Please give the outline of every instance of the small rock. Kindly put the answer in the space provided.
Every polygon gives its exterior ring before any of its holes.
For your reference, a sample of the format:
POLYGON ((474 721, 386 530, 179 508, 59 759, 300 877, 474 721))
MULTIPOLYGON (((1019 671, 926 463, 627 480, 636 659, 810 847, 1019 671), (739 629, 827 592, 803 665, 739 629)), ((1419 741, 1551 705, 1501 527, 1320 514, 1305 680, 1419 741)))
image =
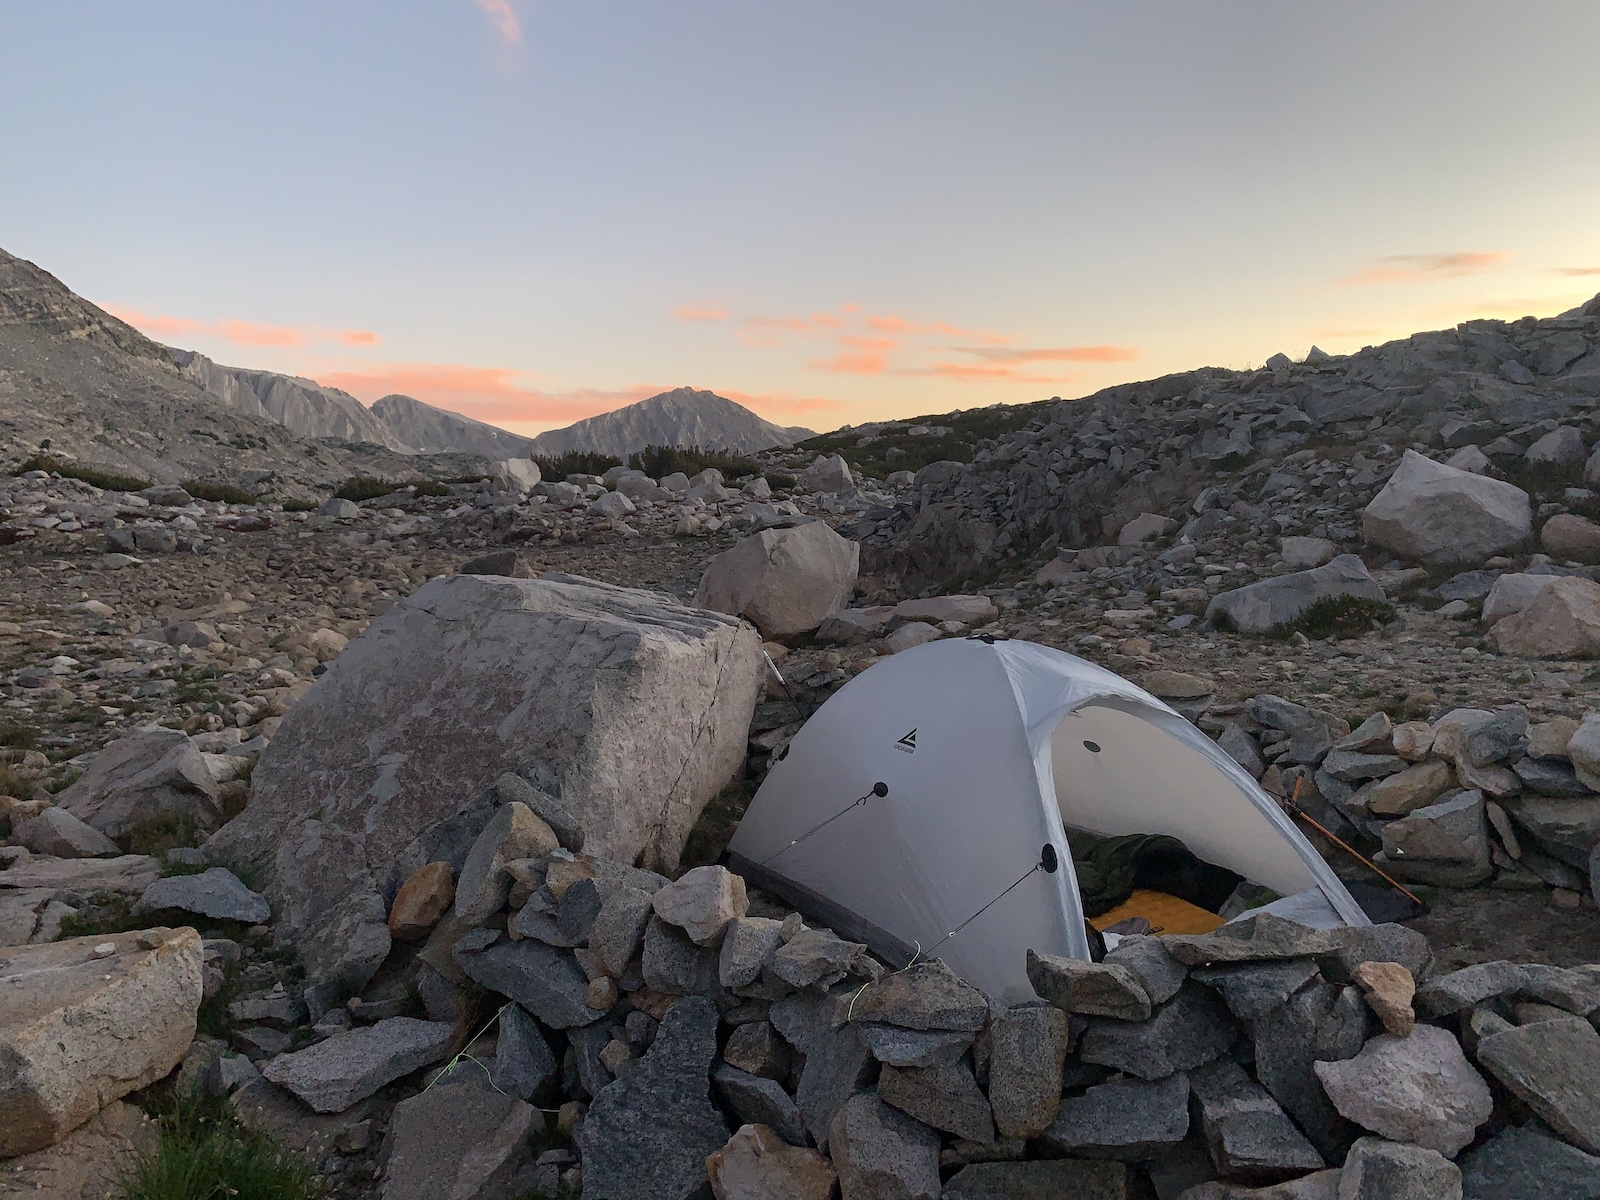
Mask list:
POLYGON ((837 1176, 828 1160, 813 1150, 787 1144, 771 1129, 761 1124, 746 1124, 736 1131, 727 1143, 708 1157, 706 1166, 714 1200, 828 1200, 834 1191, 837 1176))
POLYGON ((1531 1108, 1556 1134, 1590 1154, 1600 1154, 1600 1095, 1593 1082, 1600 1077, 1600 1035, 1586 1022, 1575 1018, 1548 1021, 1512 1028, 1482 1038, 1476 1051, 1479 1062, 1503 1085, 1531 1108))
POLYGON ((121 851, 114 841, 62 808, 53 806, 45 808, 34 817, 14 823, 11 840, 35 853, 63 858, 83 858, 118 855, 121 851))
POLYGON ((989 1101, 979 1087, 970 1069, 960 1063, 944 1066, 917 1068, 883 1067, 876 1092, 881 1099, 927 1125, 976 1143, 987 1144, 994 1141, 995 1133, 989 1101))
POLYGON ((719 1095, 740 1121, 768 1126, 791 1145, 803 1145, 808 1137, 804 1119, 796 1103, 776 1080, 751 1074, 723 1062, 712 1069, 711 1078, 719 1095))
POLYGON ((1402 1039, 1386 1034, 1373 1039, 1354 1058, 1341 1062, 1316 1062, 1314 1071, 1341 1115, 1384 1137, 1419 1144, 1451 1157, 1472 1141, 1476 1128, 1491 1116, 1494 1105, 1487 1085, 1466 1059, 1456 1038, 1446 1030, 1422 1024, 1402 1039))
POLYGON ((1235 1030, 1215 996, 1200 986, 1186 983, 1173 1000, 1155 1010, 1149 1020, 1141 1023, 1102 1019, 1092 1020, 1079 1046, 1079 1057, 1085 1062, 1111 1067, 1148 1080, 1161 1079, 1176 1072, 1190 1070, 1225 1054, 1234 1041, 1235 1030))
POLYGON ((1367 1137, 1359 1139, 1351 1149, 1341 1173, 1338 1200, 1462 1200, 1462 1178, 1460 1170, 1440 1153, 1428 1148, 1367 1137))
POLYGON ((1072 1041, 1069 1017, 1064 1012, 1050 1005, 1028 1004, 1009 1007, 993 1018, 990 1027, 990 1058, 988 1092, 996 1125, 1003 1137, 1027 1139, 1037 1137, 1055 1121, 1061 1097, 1063 1063, 1072 1041))
POLYGON ((1484 1143, 1468 1151, 1460 1160, 1465 1195, 1475 1200, 1526 1200, 1529 1196, 1545 1200, 1591 1200, 1600 1194, 1600 1160, 1541 1131, 1534 1122, 1523 1126, 1506 1128, 1484 1143))
POLYGON ((939 1169, 940 1138, 935 1132, 871 1094, 856 1095, 840 1108, 831 1125, 828 1141, 843 1195, 850 1200, 939 1200, 941 1189, 939 1169))
POLYGON ((472 925, 481 924, 505 904, 513 879, 506 865, 514 860, 542 856, 558 848, 559 842, 552 830, 524 804, 513 801, 500 807, 475 841, 460 872, 456 885, 455 914, 459 920, 472 925))
POLYGON ((1143 1022, 1150 1018, 1152 1010, 1151 1000, 1131 970, 1120 966, 1038 954, 1030 949, 1027 956, 1027 975, 1036 993, 1044 1000, 1065 1012, 1106 1017, 1133 1022, 1143 1022))
POLYGON ((859 943, 845 941, 827 930, 804 929, 777 948, 772 957, 769 970, 773 976, 792 987, 829 987, 843 979, 866 954, 866 947, 859 943))
POLYGON ((267 1080, 289 1090, 317 1112, 341 1112, 386 1084, 447 1056, 455 1029, 449 1024, 397 1017, 335 1036, 307 1048, 271 1059, 262 1073, 267 1080))
POLYGON ((1114 949, 1107 953, 1103 961, 1107 965, 1118 966, 1131 972, 1153 1005, 1164 1003, 1177 993, 1188 973, 1187 969, 1171 956, 1161 938, 1150 936, 1124 936, 1114 949))
POLYGON ((543 1131, 543 1119, 536 1108, 497 1089, 473 1064, 464 1063, 440 1075, 429 1088, 395 1106, 389 1134, 389 1156, 384 1173, 384 1200, 434 1200, 441 1197, 481 1197, 512 1194, 532 1164, 531 1135, 543 1131))
POLYGON ((881 1064, 899 1067, 927 1067, 951 1065, 959 1061, 972 1046, 973 1034, 960 1031, 927 1031, 909 1030, 894 1025, 857 1022, 856 1027, 863 1042, 881 1064))
POLYGON ((1391 1035, 1401 1038, 1409 1036, 1415 1025, 1415 1014, 1411 1003, 1415 993, 1415 982, 1410 972, 1403 966, 1397 963, 1369 961, 1361 964, 1353 971, 1354 980, 1361 988, 1369 1005, 1391 1035))
POLYGON ((742 916, 733 919, 726 928, 719 957, 719 979, 724 987, 737 988, 753 984, 770 957, 782 943, 783 925, 781 921, 766 918, 742 916))
POLYGON ((788 1075, 789 1055, 785 1045, 769 1021, 760 1020, 740 1024, 733 1031, 723 1049, 723 1059, 728 1064, 753 1075, 780 1080, 788 1075))
POLYGON ((514 1002, 508 1002, 500 1011, 495 1060, 491 1078, 495 1086, 504 1092, 525 1101, 532 1101, 538 1098, 555 1076, 560 1065, 533 1017, 514 1002))
POLYGON ((975 1032, 983 1028, 988 1019, 989 1007, 984 994, 953 974, 941 960, 930 960, 897 972, 886 974, 861 990, 850 1011, 852 1020, 881 1022, 915 1030, 952 1030, 975 1032))
POLYGON ((395 940, 408 941, 425 937, 455 902, 455 889, 450 863, 441 861, 427 864, 413 872, 400 887, 390 908, 388 922, 390 934, 395 940))
POLYGON ((1213 1163, 1227 1178, 1260 1181, 1279 1178, 1291 1172, 1317 1170, 1323 1166, 1323 1158, 1261 1086, 1255 1082, 1235 1063, 1224 1058, 1199 1069, 1190 1076, 1195 1110, 1213 1163))
POLYGON ((196 914, 216 920, 228 920, 253 925, 267 921, 271 915, 271 906, 264 897, 250 890, 230 871, 221 867, 212 867, 197 875, 173 876, 158 880, 143 891, 135 911, 148 912, 174 910, 196 914))
POLYGON ((701 866, 686 872, 680 879, 661 888, 652 898, 653 910, 663 921, 684 929, 697 946, 711 946, 719 943, 724 930, 731 921, 744 916, 749 908, 743 879, 721 866, 701 866))
POLYGON ((1186 1137, 1189 1127, 1189 1079, 1180 1072, 1156 1083, 1138 1079, 1113 1080, 1062 1100, 1056 1121, 1043 1135, 1044 1144, 1057 1154, 1139 1161, 1169 1152, 1186 1137))
POLYGON ((1132 1189, 1130 1169, 1122 1163, 1079 1160, 1014 1162, 978 1162, 964 1167, 948 1181, 944 1194, 945 1200, 1129 1200, 1136 1194, 1132 1189))

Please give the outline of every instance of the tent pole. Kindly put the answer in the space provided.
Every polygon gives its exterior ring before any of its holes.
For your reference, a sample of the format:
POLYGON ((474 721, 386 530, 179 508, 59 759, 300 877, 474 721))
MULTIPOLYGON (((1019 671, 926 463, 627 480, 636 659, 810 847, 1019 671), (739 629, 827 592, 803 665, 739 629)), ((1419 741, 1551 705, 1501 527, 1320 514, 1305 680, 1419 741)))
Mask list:
POLYGON ((1302 774, 1297 778, 1293 794, 1286 802, 1286 806, 1292 814, 1299 817, 1332 842, 1358 860, 1415 903, 1426 908, 1424 902, 1374 863, 1330 831, 1298 807, 1298 797, 1306 777, 1302 774))

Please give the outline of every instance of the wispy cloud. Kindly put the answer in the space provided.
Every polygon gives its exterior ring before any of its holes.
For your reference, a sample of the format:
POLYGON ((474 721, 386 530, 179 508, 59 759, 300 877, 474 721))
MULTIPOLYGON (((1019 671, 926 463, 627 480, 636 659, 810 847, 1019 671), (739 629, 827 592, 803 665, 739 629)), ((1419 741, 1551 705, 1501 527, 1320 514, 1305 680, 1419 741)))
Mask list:
POLYGON ((351 346, 378 345, 382 338, 374 331, 358 329, 332 329, 321 327, 297 327, 251 322, 227 318, 211 321, 165 314, 153 314, 122 306, 108 305, 105 310, 149 336, 159 338, 190 337, 213 338, 242 346, 298 346, 320 342, 328 342, 351 346))
POLYGON ((1457 277, 1481 273, 1497 266, 1510 258, 1508 253, 1497 251, 1478 251, 1431 254, 1386 256, 1375 260, 1371 265, 1340 280, 1345 286, 1369 286, 1415 282, 1433 278, 1457 277))
POLYGON ((1030 348, 1003 346, 954 346, 950 348, 953 352, 974 356, 986 361, 1000 363, 1061 362, 1110 363, 1135 361, 1139 356, 1139 351, 1135 348, 1110 345, 1088 345, 1050 348, 1030 348))
POLYGON ((507 42, 514 45, 522 42, 522 32, 519 19, 508 0, 474 0, 478 7, 483 11, 498 34, 507 42))
POLYGON ((1563 267, 1554 269, 1555 274, 1571 277, 1585 277, 1600 276, 1600 265, 1590 267, 1563 267))
POLYGON ((890 354, 898 348, 898 342, 891 338, 842 335, 836 340, 840 350, 830 358, 812 361, 809 365, 815 369, 839 373, 866 375, 881 375, 887 370, 890 354))
POLYGON ((726 309, 711 305, 701 306, 683 305, 673 310, 673 316, 681 321, 693 323, 704 322, 715 322, 725 320, 729 315, 726 309))

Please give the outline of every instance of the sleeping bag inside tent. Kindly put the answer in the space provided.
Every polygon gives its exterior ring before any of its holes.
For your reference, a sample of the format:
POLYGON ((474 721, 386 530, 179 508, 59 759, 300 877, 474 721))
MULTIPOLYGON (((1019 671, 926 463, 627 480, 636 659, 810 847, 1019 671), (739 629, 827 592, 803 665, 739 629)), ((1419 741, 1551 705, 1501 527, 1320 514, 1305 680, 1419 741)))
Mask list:
POLYGON ((1210 918, 1242 879, 1278 895, 1271 908, 1308 925, 1370 924, 1361 908, 1279 805, 1199 729, 1135 685, 1083 659, 1036 643, 975 637, 934 642, 893 655, 862 673, 822 705, 775 760, 729 844, 730 868, 894 963, 931 955, 995 997, 1012 1002, 1033 995, 1024 973, 1027 950, 1082 959, 1090 956, 1085 922, 1144 896, 1157 910, 1151 922, 1210 918))

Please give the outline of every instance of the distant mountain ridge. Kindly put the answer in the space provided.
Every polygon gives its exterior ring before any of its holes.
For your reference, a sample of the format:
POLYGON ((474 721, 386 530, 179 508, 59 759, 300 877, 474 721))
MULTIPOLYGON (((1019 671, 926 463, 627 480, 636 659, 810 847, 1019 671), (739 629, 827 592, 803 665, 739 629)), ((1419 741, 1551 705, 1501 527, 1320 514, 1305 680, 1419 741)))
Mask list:
POLYGON ((448 410, 444 410, 402 394, 390 394, 375 401, 367 412, 385 426, 393 437, 420 452, 463 452, 479 454, 494 461, 528 456, 531 439, 448 410))
POLYGON ((562 429, 545 432, 532 439, 531 454, 538 456, 555 456, 574 451, 600 453, 623 458, 650 445, 699 448, 747 455, 775 447, 788 446, 815 435, 804 427, 781 427, 767 421, 750 410, 714 393, 685 386, 579 422, 562 429))

